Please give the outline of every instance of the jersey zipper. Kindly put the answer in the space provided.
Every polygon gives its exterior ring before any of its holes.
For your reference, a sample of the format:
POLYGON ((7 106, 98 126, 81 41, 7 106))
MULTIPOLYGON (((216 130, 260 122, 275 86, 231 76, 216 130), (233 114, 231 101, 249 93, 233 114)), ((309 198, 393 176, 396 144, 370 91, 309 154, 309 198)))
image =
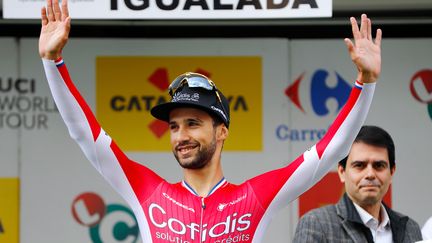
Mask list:
POLYGON ((203 197, 201 197, 201 211, 200 228, 200 243, 204 242, 203 241, 203 219, 204 211, 206 207, 205 202, 205 198, 203 197))
POLYGON ((201 203, 202 209, 205 209, 206 207, 205 202, 205 198, 203 197, 201 197, 201 203))

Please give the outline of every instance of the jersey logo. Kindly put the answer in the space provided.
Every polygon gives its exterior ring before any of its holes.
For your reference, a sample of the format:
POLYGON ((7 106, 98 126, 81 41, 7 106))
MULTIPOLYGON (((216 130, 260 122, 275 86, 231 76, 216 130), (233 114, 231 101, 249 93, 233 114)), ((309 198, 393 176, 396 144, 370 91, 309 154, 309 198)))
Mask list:
POLYGON ((239 216, 237 212, 231 215, 227 215, 209 224, 209 222, 195 222, 191 219, 186 217, 179 218, 171 217, 169 212, 168 212, 161 206, 155 203, 150 203, 148 210, 148 217, 153 227, 152 238, 155 239, 168 240, 171 242, 181 242, 185 243, 198 242, 206 242, 218 239, 221 242, 235 242, 229 239, 234 235, 244 241, 248 241, 251 236, 247 231, 251 226, 252 213, 246 213, 239 216))
POLYGON ((164 193, 162 193, 165 198, 166 198, 173 203, 178 206, 194 213, 195 213, 195 210, 194 209, 183 204, 182 204, 169 196, 168 194, 164 193))
POLYGON ((217 208, 218 211, 222 212, 224 208, 229 204, 226 203, 220 203, 217 208))
POLYGON ((232 201, 228 203, 220 203, 217 208, 218 211, 222 212, 227 206, 231 206, 234 205, 247 198, 247 193, 245 193, 245 194, 232 201))

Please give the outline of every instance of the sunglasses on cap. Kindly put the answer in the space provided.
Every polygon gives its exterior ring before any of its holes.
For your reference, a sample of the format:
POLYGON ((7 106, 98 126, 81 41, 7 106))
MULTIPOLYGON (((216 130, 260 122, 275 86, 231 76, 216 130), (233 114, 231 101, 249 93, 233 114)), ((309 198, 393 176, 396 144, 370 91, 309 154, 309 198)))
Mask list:
POLYGON ((202 88, 211 91, 215 91, 215 93, 220 104, 225 114, 228 114, 225 109, 221 99, 220 95, 216 86, 214 82, 202 74, 190 72, 186 72, 186 73, 180 75, 176 78, 174 80, 170 85, 168 88, 169 94, 172 98, 178 89, 182 87, 186 84, 191 88, 202 88))
POLYGON ((176 93, 178 89, 182 87, 186 84, 190 87, 192 87, 197 88, 197 87, 212 91, 213 90, 217 90, 217 89, 213 81, 212 81, 202 74, 190 72, 186 72, 186 73, 180 75, 176 78, 174 80, 170 85, 168 89, 171 97, 176 93))

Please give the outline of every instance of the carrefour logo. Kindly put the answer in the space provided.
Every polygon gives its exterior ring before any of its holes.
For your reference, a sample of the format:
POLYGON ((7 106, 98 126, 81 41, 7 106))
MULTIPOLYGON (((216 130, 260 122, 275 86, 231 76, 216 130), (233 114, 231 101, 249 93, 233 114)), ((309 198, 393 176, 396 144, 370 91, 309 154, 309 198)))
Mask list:
MULTIPOLYGON (((309 74, 305 72, 301 74, 286 88, 284 93, 287 97, 290 103, 294 105, 299 111, 305 115, 307 119, 311 119, 315 116, 325 118, 329 117, 334 118, 347 101, 352 87, 338 72, 323 69, 319 69, 309 74)), ((286 124, 282 124, 276 127, 276 137, 281 141, 317 141, 323 137, 327 130, 327 126, 323 127, 296 128, 286 124)))
POLYGON ((103 199, 97 193, 87 192, 77 196, 72 203, 72 215, 76 222, 85 227, 89 227, 89 234, 93 243, 113 242, 121 242, 134 243, 139 241, 139 231, 137 221, 130 209, 120 204, 112 204, 106 205, 103 199))
MULTIPOLYGON (((311 77, 310 84, 310 99, 313 110, 316 115, 320 116, 324 116, 329 114, 330 112, 326 104, 327 100, 332 99, 337 100, 337 112, 340 110, 348 99, 351 87, 337 72, 334 72, 336 80, 336 86, 331 87, 327 84, 330 74, 327 70, 320 69, 315 71, 311 77)), ((285 91, 286 96, 290 99, 297 108, 304 112, 305 112, 304 108, 300 101, 299 97, 300 95, 299 90, 300 84, 304 79, 304 72, 294 82, 294 83, 287 87, 285 91)))
POLYGON ((426 70, 421 70, 414 74, 410 82, 410 91, 415 100, 425 105, 426 103, 429 116, 432 120, 432 70, 428 69, 424 69, 426 70))

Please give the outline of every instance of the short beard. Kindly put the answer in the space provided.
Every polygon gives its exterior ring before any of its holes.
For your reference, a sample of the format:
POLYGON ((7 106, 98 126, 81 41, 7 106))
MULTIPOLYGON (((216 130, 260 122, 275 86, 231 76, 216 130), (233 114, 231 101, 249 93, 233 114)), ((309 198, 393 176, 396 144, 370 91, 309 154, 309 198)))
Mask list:
POLYGON ((192 161, 188 163, 181 163, 177 154, 174 151, 174 155, 180 166, 185 169, 201 169, 208 165, 212 158, 216 150, 216 141, 217 140, 213 139, 209 146, 203 146, 198 152, 193 161, 192 161))

